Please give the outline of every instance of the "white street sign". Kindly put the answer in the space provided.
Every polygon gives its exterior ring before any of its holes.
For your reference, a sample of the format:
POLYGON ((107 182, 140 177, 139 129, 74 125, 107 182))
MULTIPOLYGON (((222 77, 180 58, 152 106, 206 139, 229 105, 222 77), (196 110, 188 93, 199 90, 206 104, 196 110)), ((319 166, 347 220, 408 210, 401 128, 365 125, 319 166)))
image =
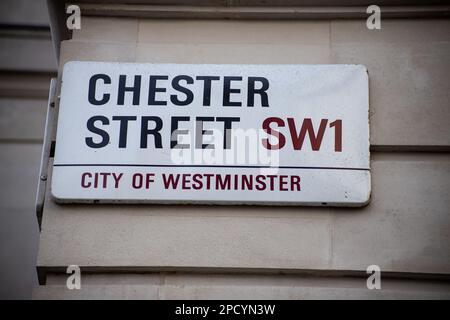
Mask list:
POLYGON ((59 111, 56 146, 52 180, 52 195, 60 202, 127 202, 312 205, 360 206, 369 202, 371 187, 370 179, 368 105, 368 76, 365 67, 360 65, 227 65, 149 64, 91 62, 69 62, 64 66, 59 111))

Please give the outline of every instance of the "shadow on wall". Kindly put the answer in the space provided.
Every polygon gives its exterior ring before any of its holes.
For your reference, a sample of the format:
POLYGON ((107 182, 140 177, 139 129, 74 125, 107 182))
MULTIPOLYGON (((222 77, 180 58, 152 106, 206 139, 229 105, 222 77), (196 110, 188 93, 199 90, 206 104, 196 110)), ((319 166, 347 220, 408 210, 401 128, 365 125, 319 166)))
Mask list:
POLYGON ((33 287, 38 283, 35 268, 38 246, 39 232, 34 207, 34 202, 37 183, 48 91, 50 78, 56 74, 56 62, 51 41, 46 4, 46 0, 1 0, 0 6, 0 181, 0 299, 30 299, 33 287))

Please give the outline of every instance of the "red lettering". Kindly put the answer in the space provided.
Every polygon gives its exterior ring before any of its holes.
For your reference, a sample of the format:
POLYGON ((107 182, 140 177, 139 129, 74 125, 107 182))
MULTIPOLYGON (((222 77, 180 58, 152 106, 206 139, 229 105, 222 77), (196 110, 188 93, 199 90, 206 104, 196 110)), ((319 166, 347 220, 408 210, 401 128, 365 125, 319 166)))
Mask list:
POLYGON ((166 174, 163 174, 163 182, 165 189, 169 189, 170 187, 174 189, 178 188, 177 187, 180 176, 179 174, 176 175, 176 179, 175 179, 173 174, 170 174, 166 176, 166 174))
POLYGON ((86 182, 86 178, 92 178, 92 174, 88 172, 86 172, 82 174, 81 181, 81 185, 83 188, 87 188, 91 187, 92 182, 86 182))
POLYGON ((263 146, 267 149, 270 150, 277 150, 283 148, 285 144, 286 140, 284 135, 278 131, 271 128, 270 125, 271 123, 275 123, 280 127, 284 127, 285 125, 284 121, 282 119, 275 117, 271 117, 266 119, 265 119, 262 126, 264 131, 268 134, 273 136, 277 138, 278 139, 278 143, 274 145, 270 143, 268 138, 264 138, 262 141, 263 146))
POLYGON ((337 120, 331 123, 330 124, 330 128, 334 127, 335 129, 335 151, 338 152, 342 152, 342 120, 337 120))
POLYGON ((307 132, 311 143, 312 151, 319 151, 328 120, 326 119, 322 119, 320 125, 319 130, 317 136, 315 134, 312 122, 313 121, 309 118, 304 119, 302 125, 299 136, 297 132, 294 120, 293 118, 288 118, 288 124, 293 144, 295 150, 301 150, 307 132))

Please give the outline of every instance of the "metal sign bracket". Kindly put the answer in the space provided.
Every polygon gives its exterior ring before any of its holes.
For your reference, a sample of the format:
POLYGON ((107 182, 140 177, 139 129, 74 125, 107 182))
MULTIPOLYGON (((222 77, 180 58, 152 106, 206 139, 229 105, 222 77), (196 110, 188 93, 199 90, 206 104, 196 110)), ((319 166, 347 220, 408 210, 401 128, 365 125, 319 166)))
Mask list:
POLYGON ((51 157, 52 149, 52 131, 54 127, 55 115, 55 104, 56 96, 55 98, 56 88, 56 78, 52 78, 50 84, 46 118, 44 135, 41 158, 37 190, 36 198, 35 203, 36 214, 38 220, 39 228, 41 228, 42 215, 43 211, 45 197, 48 172, 49 158, 51 157))

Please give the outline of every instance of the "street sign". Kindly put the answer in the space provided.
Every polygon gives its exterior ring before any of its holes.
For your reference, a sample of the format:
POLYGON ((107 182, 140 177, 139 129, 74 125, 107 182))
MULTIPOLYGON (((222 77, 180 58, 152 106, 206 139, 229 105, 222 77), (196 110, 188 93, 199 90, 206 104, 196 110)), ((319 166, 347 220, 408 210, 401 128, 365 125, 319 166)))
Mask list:
POLYGON ((54 198, 60 202, 116 202, 308 205, 360 206, 369 202, 371 186, 370 179, 368 105, 368 76, 365 67, 360 65, 228 65, 150 64, 94 62, 69 62, 64 65, 59 109, 56 145, 51 188, 54 198))

